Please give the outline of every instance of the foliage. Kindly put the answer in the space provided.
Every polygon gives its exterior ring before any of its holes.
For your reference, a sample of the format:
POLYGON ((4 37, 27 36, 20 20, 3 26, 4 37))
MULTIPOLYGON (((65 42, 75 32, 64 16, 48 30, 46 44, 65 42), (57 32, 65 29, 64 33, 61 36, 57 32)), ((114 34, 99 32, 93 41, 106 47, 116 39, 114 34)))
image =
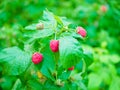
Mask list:
MULTIPOLYGON (((62 52, 62 50, 68 50, 67 46, 70 47, 70 51, 78 45, 80 50, 78 53, 82 53, 82 58, 84 57, 84 61, 82 60, 75 65, 75 70, 71 72, 58 73, 60 79, 56 80, 55 84, 59 82, 65 81, 64 84, 65 87, 60 88, 67 90, 67 88, 75 89, 86 89, 93 90, 115 90, 113 89, 120 90, 119 84, 120 78, 120 38, 120 19, 119 21, 120 15, 120 9, 119 4, 120 4, 119 0, 11 0, 5 0, 0 2, 0 60, 0 89, 7 90, 13 89, 14 90, 18 90, 22 88, 30 90, 37 90, 43 89, 43 81, 46 89, 53 88, 53 90, 57 88, 51 81, 56 77, 51 77, 51 71, 54 72, 53 75, 57 72, 53 70, 56 69, 55 63, 49 60, 49 58, 54 58, 60 55, 67 57, 71 56, 69 51, 65 54, 63 54, 67 52, 62 52), (58 31, 62 28, 65 28, 58 33, 56 39, 60 40, 62 43, 66 43, 66 39, 69 41, 69 37, 62 38, 65 36, 70 36, 72 42, 67 42, 71 44, 73 42, 77 45, 72 45, 73 47, 67 44, 64 49, 60 49, 60 53, 56 53, 54 57, 54 52, 51 52, 48 46, 49 46, 50 39, 54 39, 54 30, 58 31), (36 51, 42 52, 46 56, 48 56, 44 59, 49 61, 47 62, 43 60, 42 64, 46 65, 44 66, 40 65, 34 66, 34 64, 31 64, 31 54, 36 51), (87 38, 84 39, 73 31, 78 25, 84 27, 87 31, 87 38), (37 20, 43 23, 46 28, 40 31, 36 29, 37 20), (56 15, 49 15, 44 11, 44 16, 42 19, 42 12, 47 8, 56 14, 56 15), (102 11, 101 6, 106 6, 106 11, 102 11), (63 31, 69 28, 69 34, 63 31), (93 60, 91 59, 92 57, 90 50, 93 52, 93 60), (46 72, 43 76, 43 68, 46 72), (77 87, 78 83, 82 87, 77 87), (14 63, 12 66, 10 65, 13 61, 14 63), (51 63, 51 67, 49 71, 50 65, 48 63, 51 63), (61 17, 55 16, 57 15, 65 17, 61 17), (50 75, 49 76, 46 78, 46 75, 50 75), (17 51, 19 53, 13 53, 17 51), (73 83, 75 79, 76 83, 73 83), (17 66, 20 67, 13 68, 17 66), (69 77, 69 80, 66 79, 69 77), (49 80, 47 78, 51 78, 49 80), (67 17, 68 19, 64 18, 67 17), (24 64, 21 66, 19 65, 24 64)), ((65 61, 61 62, 65 65, 64 68, 68 67, 65 61)), ((63 67, 59 67, 57 70, 62 72, 63 67)), ((60 58, 59 62, 63 59, 61 56, 60 58)), ((77 58, 80 59, 81 55, 77 58)), ((70 67, 72 63, 69 63, 70 67)), ((64 46, 59 45, 63 48, 64 46)), ((72 54, 73 52, 77 50, 73 50, 72 54)), ((78 55, 75 53, 76 57, 78 55)))
MULTIPOLYGON (((64 23, 68 21, 66 21, 50 12, 47 9, 43 14, 43 20, 41 20, 37 23, 41 23, 45 26, 40 31, 39 28, 35 28, 37 24, 33 24, 28 26, 23 29, 21 33, 22 33, 23 37, 21 36, 22 37, 24 41, 22 42, 24 46, 23 50, 16 46, 3 49, 0 53, 0 63, 3 67, 3 75, 9 75, 17 77, 15 82, 11 88, 12 89, 26 89, 24 90, 32 89, 36 89, 40 88, 45 89, 67 89, 74 88, 78 89, 79 88, 84 89, 86 90, 86 86, 84 82, 81 80, 84 80, 84 76, 80 75, 84 74, 87 69, 86 64, 87 66, 93 63, 89 60, 92 60, 92 54, 88 53, 82 53, 86 51, 84 51, 80 43, 81 41, 74 37, 72 33, 76 33, 76 29, 68 28, 68 26, 64 23), (81 71, 74 74, 78 74, 77 78, 73 81, 74 77, 71 76, 71 71, 68 70, 69 67, 76 66, 76 64, 82 61, 86 65, 81 65, 86 69, 84 72, 81 71), (37 64, 33 64, 33 63, 31 59, 31 54, 35 52, 39 52, 43 54, 43 60, 41 63, 37 64), (59 52, 53 52, 51 51, 49 46, 52 39, 57 39, 60 41, 59 52), (29 81, 32 77, 34 79, 33 80, 29 82, 29 81), (91 56, 88 59, 87 56, 91 56), (32 76, 37 75, 34 77, 32 76), (70 85, 74 84, 73 85, 73 86, 70 85), (48 86, 51 85, 51 87, 48 86), (30 70, 28 69, 31 68, 30 70), (31 73, 34 72, 33 74, 31 73), (26 77, 21 77, 24 76, 26 77)), ((6 87, 2 86, 3 90, 6 87)))

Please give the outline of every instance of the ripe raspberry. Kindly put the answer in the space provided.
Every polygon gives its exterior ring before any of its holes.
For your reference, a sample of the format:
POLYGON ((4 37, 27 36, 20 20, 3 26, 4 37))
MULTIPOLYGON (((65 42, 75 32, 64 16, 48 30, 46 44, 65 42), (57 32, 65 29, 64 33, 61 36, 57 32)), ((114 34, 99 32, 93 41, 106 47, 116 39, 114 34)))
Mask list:
POLYGON ((53 52, 57 52, 59 49, 59 41, 57 40, 51 40, 50 43, 50 48, 53 52))
POLYGON ((67 69, 69 70, 70 71, 74 70, 74 66, 71 67, 67 69))
POLYGON ((44 24, 42 23, 38 23, 36 26, 37 31, 38 30, 42 30, 44 28, 44 24))
POLYGON ((85 29, 81 27, 77 27, 77 33, 81 35, 83 37, 85 37, 87 33, 85 29))
POLYGON ((102 12, 106 12, 107 11, 107 7, 104 5, 103 4, 100 8, 102 12))
POLYGON ((33 54, 32 57, 32 61, 35 65, 36 64, 40 63, 43 59, 43 55, 37 52, 33 54))

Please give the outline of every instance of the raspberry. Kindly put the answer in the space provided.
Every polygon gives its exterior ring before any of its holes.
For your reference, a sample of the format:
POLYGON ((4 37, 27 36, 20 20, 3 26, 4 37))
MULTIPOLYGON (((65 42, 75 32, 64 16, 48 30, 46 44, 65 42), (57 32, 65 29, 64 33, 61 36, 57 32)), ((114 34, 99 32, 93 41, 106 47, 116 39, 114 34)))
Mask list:
POLYGON ((74 70, 74 66, 71 67, 67 69, 69 70, 70 71, 74 70))
POLYGON ((43 59, 43 55, 37 52, 33 54, 32 57, 32 61, 35 65, 36 64, 40 63, 43 59))
POLYGON ((44 24, 42 23, 38 23, 36 26, 37 31, 38 30, 42 30, 44 28, 44 24))
POLYGON ((57 40, 51 40, 50 43, 50 48, 53 52, 57 52, 59 49, 59 41, 57 40))
POLYGON ((87 32, 86 31, 85 29, 81 27, 77 27, 77 33, 81 35, 83 37, 85 37, 87 32))
POLYGON ((107 7, 104 5, 103 4, 100 8, 102 12, 106 12, 107 11, 107 7))

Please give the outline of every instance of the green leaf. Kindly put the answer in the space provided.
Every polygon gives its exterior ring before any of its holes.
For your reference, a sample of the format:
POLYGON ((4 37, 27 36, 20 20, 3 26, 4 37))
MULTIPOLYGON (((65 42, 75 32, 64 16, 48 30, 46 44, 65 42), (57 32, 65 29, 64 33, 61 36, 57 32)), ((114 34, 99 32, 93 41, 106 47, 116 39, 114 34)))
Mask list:
POLYGON ((52 81, 48 80, 47 80, 44 85, 44 90, 60 90, 57 88, 61 88, 59 87, 54 84, 53 83, 52 81))
POLYGON ((75 67, 75 68, 78 72, 82 72, 83 68, 83 61, 81 60, 75 67))
POLYGON ((93 60, 93 54, 89 51, 85 50, 87 51, 84 51, 84 59, 87 67, 92 64, 93 60))
POLYGON ((88 90, 85 84, 81 81, 77 81, 78 89, 76 90, 88 90))
POLYGON ((27 53, 26 53, 17 47, 10 47, 12 48, 7 48, 2 50, 0 53, 1 57, 0 58, 0 62, 1 62, 5 63, 3 64, 4 66, 4 72, 10 75, 18 75, 24 72, 28 66, 30 62, 30 55, 27 53))
POLYGON ((21 83, 20 79, 17 79, 15 82, 15 83, 11 90, 21 90, 22 83, 21 83))
POLYGON ((28 31, 24 33, 24 37, 33 38, 35 39, 42 38, 50 36, 55 32, 51 29, 46 28, 46 29, 41 30, 37 31, 39 30, 33 31, 28 31))
POLYGON ((76 83, 72 82, 70 83, 69 84, 69 90, 78 90, 78 85, 76 83))
POLYGON ((40 23, 44 25, 42 26, 44 26, 42 30, 44 30, 50 28, 52 29, 54 26, 52 22, 51 24, 51 21, 38 20, 40 21, 37 23, 32 24, 25 27, 25 30, 31 30, 32 31, 33 30, 40 31, 36 29, 36 25, 40 23))
POLYGON ((52 35, 53 33, 54 35, 54 27, 53 23, 50 22, 52 21, 46 21, 40 20, 39 23, 42 23, 44 26, 45 27, 41 30, 36 30, 36 24, 33 24, 26 27, 25 28, 23 35, 25 40, 25 43, 30 43, 37 39, 42 38, 48 37, 52 35))
POLYGON ((26 86, 25 89, 28 90, 43 90, 43 86, 40 84, 41 83, 36 80, 32 79, 33 80, 28 80, 27 83, 28 84, 24 86, 26 86))
POLYGON ((89 77, 88 88, 90 90, 98 90, 101 83, 102 83, 102 79, 99 75, 95 73, 91 73, 90 75, 89 73, 88 79, 89 77))
POLYGON ((50 56, 52 55, 48 53, 50 52, 42 52, 43 56, 44 54, 44 59, 42 64, 42 68, 41 66, 40 70, 44 76, 45 75, 48 79, 49 78, 52 80, 54 80, 54 76, 53 78, 52 74, 55 70, 55 63, 53 57, 54 56, 50 56))
POLYGON ((56 20, 58 24, 63 26, 63 23, 59 16, 54 15, 54 17, 56 20))
POLYGON ((77 64, 81 59, 83 55, 83 51, 81 47, 79 42, 75 39, 72 37, 62 37, 60 40, 60 44, 59 48, 60 54, 60 60, 64 68, 66 68, 66 69, 77 64))
POLYGON ((17 78, 10 76, 12 77, 6 76, 5 75, 1 77, 0 88, 1 86, 2 90, 10 90, 13 85, 13 81, 17 80, 15 79, 17 78))
POLYGON ((51 12, 47 10, 46 9, 43 13, 43 19, 49 21, 54 21, 55 19, 54 18, 54 14, 51 12))
POLYGON ((58 77, 62 80, 67 80, 71 73, 70 71, 66 71, 62 72, 62 74, 58 77))
POLYGON ((110 85, 109 90, 115 90, 113 89, 117 90, 120 90, 120 77, 116 76, 112 81, 110 85))
POLYGON ((72 23, 68 25, 68 28, 76 29, 77 25, 76 24, 72 24, 72 23))
POLYGON ((46 9, 43 13, 43 19, 46 21, 50 21, 53 25, 54 26, 56 27, 57 25, 57 23, 54 17, 54 16, 55 15, 47 10, 46 9))
POLYGON ((65 17, 60 17, 60 19, 61 19, 64 26, 67 26, 72 22, 69 20, 65 17))
POLYGON ((46 39, 42 42, 46 42, 46 46, 41 50, 42 55, 43 53, 44 58, 42 62, 42 64, 40 68, 41 73, 47 77, 48 78, 54 81, 54 78, 52 74, 55 70, 55 59, 54 55, 51 51, 49 45, 49 40, 46 39))
POLYGON ((75 32, 73 33, 72 34, 72 35, 74 38, 83 40, 83 37, 75 32))
POLYGON ((36 30, 36 24, 32 24, 32 25, 27 26, 26 25, 25 30, 36 30))

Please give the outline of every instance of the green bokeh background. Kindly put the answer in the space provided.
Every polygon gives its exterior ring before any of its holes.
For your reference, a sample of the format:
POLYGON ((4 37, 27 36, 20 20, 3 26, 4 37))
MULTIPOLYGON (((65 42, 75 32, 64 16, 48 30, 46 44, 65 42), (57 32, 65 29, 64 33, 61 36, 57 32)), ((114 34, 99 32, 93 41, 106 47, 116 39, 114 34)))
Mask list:
MULTIPOLYGON (((92 50, 94 56, 94 60, 93 64, 89 67, 88 80, 89 78, 88 85, 88 90, 120 90, 120 1, 118 0, 0 0, 0 50, 6 47, 10 47, 16 45, 18 45, 19 38, 20 37, 15 35, 17 34, 18 36, 19 31, 18 26, 20 26, 24 27, 37 21, 42 18, 42 14, 43 12, 46 8, 51 11, 55 14, 60 16, 64 16, 68 18, 69 20, 77 25, 84 27, 87 31, 87 37, 86 41, 83 42, 83 46, 88 48, 88 49, 92 50), (108 11, 104 12, 101 10, 101 6, 105 5, 108 11)), ((1 71, 2 73, 2 69, 0 66, 0 87, 10 86, 10 81, 12 80, 8 77, 4 76, 2 76, 1 71), (8 82, 6 83, 2 82, 2 78, 7 78, 8 82)))

